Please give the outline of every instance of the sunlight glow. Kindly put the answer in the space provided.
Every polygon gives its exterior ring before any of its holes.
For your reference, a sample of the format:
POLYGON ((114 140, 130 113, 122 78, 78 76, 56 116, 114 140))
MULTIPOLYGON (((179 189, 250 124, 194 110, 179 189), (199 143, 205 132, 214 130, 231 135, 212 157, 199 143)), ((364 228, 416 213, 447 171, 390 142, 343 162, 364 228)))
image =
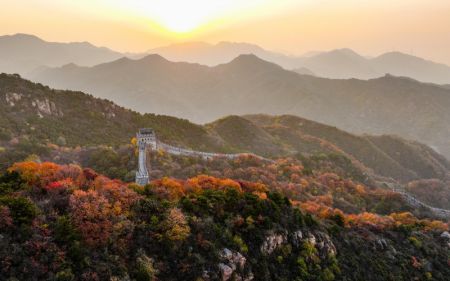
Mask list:
POLYGON ((245 0, 247 1, 238 0, 151 0, 145 1, 141 0, 129 0, 122 4, 127 6, 136 12, 147 17, 152 21, 172 32, 179 33, 188 33, 200 27, 221 19, 225 17, 232 18, 234 14, 238 14, 245 10, 258 7, 267 2, 267 0, 245 0))

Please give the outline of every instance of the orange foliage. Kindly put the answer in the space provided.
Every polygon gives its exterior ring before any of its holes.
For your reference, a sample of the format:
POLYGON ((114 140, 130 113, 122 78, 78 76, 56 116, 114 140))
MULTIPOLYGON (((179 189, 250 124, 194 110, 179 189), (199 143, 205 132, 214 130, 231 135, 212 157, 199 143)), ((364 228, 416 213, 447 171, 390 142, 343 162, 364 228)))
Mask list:
POLYGON ((60 166, 56 164, 49 162, 39 163, 28 161, 24 162, 16 163, 7 170, 10 172, 16 172, 20 174, 21 178, 25 181, 30 185, 38 185, 39 187, 43 187, 56 178, 56 175, 60 168, 60 166))
POLYGON ((266 185, 261 183, 250 182, 246 181, 239 181, 239 183, 241 187, 244 192, 255 192, 264 193, 268 191, 268 189, 266 185))
POLYGON ((344 214, 341 210, 332 208, 319 203, 319 202, 310 201, 306 201, 308 202, 298 203, 299 207, 309 213, 313 214, 321 218, 329 219, 337 215, 341 215, 344 216, 344 214))
POLYGON ((394 223, 398 226, 403 225, 413 225, 417 223, 417 219, 414 215, 409 212, 405 212, 401 213, 395 213, 388 215, 396 222, 394 223))
POLYGON ((237 182, 233 180, 229 179, 221 179, 210 176, 204 175, 201 175, 188 179, 185 184, 185 190, 198 193, 204 190, 225 190, 230 188, 242 192, 241 185, 237 182))
POLYGON ((347 215, 346 218, 346 222, 348 225, 355 226, 372 226, 376 228, 381 229, 388 227, 392 227, 393 223, 394 222, 392 218, 388 216, 382 216, 372 213, 364 212, 360 214, 355 214, 347 215))
POLYGON ((180 198, 185 195, 185 193, 182 182, 177 180, 166 177, 163 178, 158 180, 156 180, 151 182, 151 185, 152 191, 156 193, 158 197, 163 198, 170 200, 176 200, 180 198))
POLYGON ((267 185, 260 183, 255 183, 247 181, 237 181, 227 178, 218 178, 206 175, 200 175, 183 181, 165 177, 151 182, 150 187, 152 192, 159 197, 170 200, 177 200, 189 193, 200 193, 206 190, 225 190, 232 189, 241 193, 246 192, 253 193, 263 199, 267 198, 266 192, 268 191, 267 185))

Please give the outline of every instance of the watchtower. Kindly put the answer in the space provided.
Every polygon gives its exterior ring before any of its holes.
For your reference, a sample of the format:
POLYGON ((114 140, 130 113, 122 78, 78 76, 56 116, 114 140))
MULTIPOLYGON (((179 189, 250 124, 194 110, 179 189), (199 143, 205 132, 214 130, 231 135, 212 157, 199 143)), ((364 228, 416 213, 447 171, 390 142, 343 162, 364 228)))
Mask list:
POLYGON ((145 185, 149 183, 149 174, 147 166, 147 161, 146 157, 147 151, 147 147, 150 146, 154 149, 156 148, 156 136, 154 130, 149 128, 141 128, 136 136, 139 154, 138 157, 138 170, 136 173, 136 183, 141 185, 145 185))

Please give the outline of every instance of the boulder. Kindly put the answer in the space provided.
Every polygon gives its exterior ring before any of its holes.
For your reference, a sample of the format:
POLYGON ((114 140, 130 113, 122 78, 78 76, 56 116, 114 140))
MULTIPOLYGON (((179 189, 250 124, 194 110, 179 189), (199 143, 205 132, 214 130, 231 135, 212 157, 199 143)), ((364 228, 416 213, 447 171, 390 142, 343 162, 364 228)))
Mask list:
POLYGON ((219 263, 219 268, 221 275, 222 281, 225 281, 230 280, 231 277, 233 273, 233 269, 229 266, 223 263, 219 263))
POLYGON ((440 236, 442 238, 447 239, 445 240, 450 240, 450 233, 448 231, 444 231, 440 236))
POLYGON ((262 245, 261 246, 261 252, 266 255, 270 255, 272 253, 284 243, 285 243, 286 239, 286 235, 284 234, 271 234, 266 237, 262 245))
POLYGON ((301 230, 298 230, 293 233, 292 232, 291 238, 292 236, 292 242, 294 246, 299 247, 301 244, 303 238, 303 234, 301 230))

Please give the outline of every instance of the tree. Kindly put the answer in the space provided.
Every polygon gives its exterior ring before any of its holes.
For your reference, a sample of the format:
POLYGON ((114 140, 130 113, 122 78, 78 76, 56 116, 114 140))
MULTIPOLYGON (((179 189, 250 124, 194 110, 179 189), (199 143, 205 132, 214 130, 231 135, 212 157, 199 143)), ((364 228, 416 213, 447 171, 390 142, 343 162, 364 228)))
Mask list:
POLYGON ((86 244, 93 247, 105 245, 108 243, 113 231, 112 217, 113 215, 112 206, 106 198, 93 190, 86 191, 76 190, 70 198, 70 204, 72 219, 74 224, 78 229, 86 244))
POLYGON ((165 232, 165 236, 168 240, 173 241, 182 241, 186 239, 190 234, 190 228, 188 224, 185 216, 180 209, 176 208, 169 209, 169 211, 166 219, 164 223, 165 232))

